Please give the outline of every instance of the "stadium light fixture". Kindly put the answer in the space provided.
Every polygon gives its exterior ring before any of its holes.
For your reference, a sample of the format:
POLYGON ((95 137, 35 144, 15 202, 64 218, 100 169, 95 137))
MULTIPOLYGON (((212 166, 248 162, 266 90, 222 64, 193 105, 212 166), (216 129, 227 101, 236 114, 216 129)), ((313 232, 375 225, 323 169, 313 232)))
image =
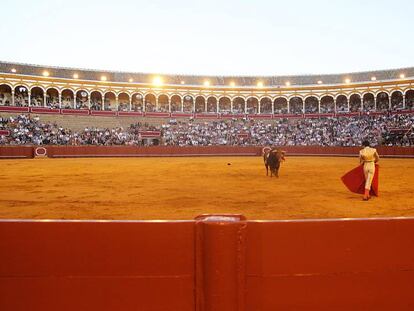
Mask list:
POLYGON ((371 78, 372 81, 376 81, 376 77, 374 76, 372 77, 371 78))
POLYGON ((324 82, 320 80, 318 82, 317 80, 317 84, 322 84, 324 82))
POLYGON ((210 82, 207 80, 204 81, 204 86, 206 86, 206 87, 210 86, 210 82))
POLYGON ((235 87, 235 82, 233 81, 231 81, 230 84, 231 87, 235 87))
POLYGON ((285 84, 286 86, 290 86, 291 85, 290 81, 286 81, 285 84))
POLYGON ((185 81, 184 81, 179 82, 183 85, 184 83, 185 85, 185 81))
POLYGON ((131 78, 129 78, 128 82, 129 80, 129 83, 132 83, 134 80, 131 78))
POLYGON ((346 78, 345 81, 346 84, 348 84, 352 81, 348 78, 346 78))
POLYGON ((12 73, 16 73, 18 71, 14 68, 12 68, 11 71, 12 73))
POLYGON ((75 73, 73 76, 74 79, 78 79, 79 77, 79 75, 75 73))
POLYGON ((157 76, 157 78, 156 76, 153 80, 153 84, 156 86, 161 86, 163 83, 162 78, 157 76))
POLYGON ((49 76, 49 72, 47 71, 43 71, 43 76, 48 77, 49 76))
POLYGON ((257 83, 257 87, 259 88, 263 88, 264 85, 262 81, 260 81, 257 83))
POLYGON ((101 76, 100 80, 101 78, 101 81, 107 81, 107 77, 105 76, 101 76))
POLYGON ((405 74, 401 73, 403 74, 400 74, 400 78, 403 79, 405 78, 405 74))

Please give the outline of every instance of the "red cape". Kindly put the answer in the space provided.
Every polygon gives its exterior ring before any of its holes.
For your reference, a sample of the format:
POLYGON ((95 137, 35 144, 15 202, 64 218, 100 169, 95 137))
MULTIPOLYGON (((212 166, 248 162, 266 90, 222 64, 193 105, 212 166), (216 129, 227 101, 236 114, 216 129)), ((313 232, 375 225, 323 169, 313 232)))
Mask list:
MULTIPOLYGON (((341 179, 347 188, 352 192, 360 194, 364 194, 365 186, 365 179, 363 169, 363 164, 346 173, 341 179)), ((372 183, 370 193, 372 195, 378 196, 379 173, 379 166, 375 163, 375 172, 372 183)))

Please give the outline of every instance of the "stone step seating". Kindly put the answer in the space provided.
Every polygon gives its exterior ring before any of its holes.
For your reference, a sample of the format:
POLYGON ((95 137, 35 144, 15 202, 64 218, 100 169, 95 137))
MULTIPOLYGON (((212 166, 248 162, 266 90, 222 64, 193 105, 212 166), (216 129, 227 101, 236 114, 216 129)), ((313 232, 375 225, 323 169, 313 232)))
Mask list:
MULTIPOLYGON (((70 129, 75 131, 79 131, 85 129, 86 127, 91 128, 112 128, 121 127, 125 129, 129 127, 132 124, 140 122, 149 124, 157 126, 163 124, 168 123, 169 119, 148 118, 138 117, 112 117, 90 116, 82 116, 60 115, 34 114, 30 114, 31 118, 32 117, 38 116, 42 122, 49 123, 55 122, 59 126, 70 129)), ((21 113, 9 113, 1 112, 0 117, 5 117, 16 116, 21 113)))

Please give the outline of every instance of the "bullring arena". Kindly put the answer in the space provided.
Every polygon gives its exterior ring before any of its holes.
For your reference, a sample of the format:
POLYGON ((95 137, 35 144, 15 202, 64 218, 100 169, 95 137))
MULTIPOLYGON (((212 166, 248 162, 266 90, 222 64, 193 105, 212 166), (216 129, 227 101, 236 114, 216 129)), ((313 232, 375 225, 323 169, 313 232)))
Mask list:
POLYGON ((413 310, 414 272, 414 185, 414 68, 331 75, 257 77, 211 77, 107 72, 0 62, 0 69, 0 306, 1 310, 174 310, 188 311, 307 310, 413 310), (339 178, 359 164, 358 153, 367 138, 379 152, 379 196, 363 202, 362 196, 346 189, 339 178), (262 152, 267 145, 286 150, 286 160, 280 164, 279 178, 266 176, 262 152))
POLYGON ((414 166, 412 159, 381 158, 381 180, 380 197, 364 203, 359 195, 350 193, 341 182, 340 177, 358 164, 357 157, 297 157, 288 155, 281 168, 279 179, 266 177, 261 156, 243 157, 202 157, 104 158, 12 160, 2 160, 1 187, 0 218, 50 219, 191 219, 201 214, 242 214, 251 219, 291 219, 389 217, 414 216, 414 188, 412 181, 414 166))

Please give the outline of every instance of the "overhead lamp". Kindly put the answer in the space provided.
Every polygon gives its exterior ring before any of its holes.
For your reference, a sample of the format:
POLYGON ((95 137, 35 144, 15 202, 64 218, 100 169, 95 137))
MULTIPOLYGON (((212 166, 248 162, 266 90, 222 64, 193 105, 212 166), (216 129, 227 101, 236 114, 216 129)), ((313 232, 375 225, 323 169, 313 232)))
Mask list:
POLYGON ((157 78, 156 76, 153 80, 153 84, 156 86, 161 86, 163 83, 162 78, 157 76, 157 78))

